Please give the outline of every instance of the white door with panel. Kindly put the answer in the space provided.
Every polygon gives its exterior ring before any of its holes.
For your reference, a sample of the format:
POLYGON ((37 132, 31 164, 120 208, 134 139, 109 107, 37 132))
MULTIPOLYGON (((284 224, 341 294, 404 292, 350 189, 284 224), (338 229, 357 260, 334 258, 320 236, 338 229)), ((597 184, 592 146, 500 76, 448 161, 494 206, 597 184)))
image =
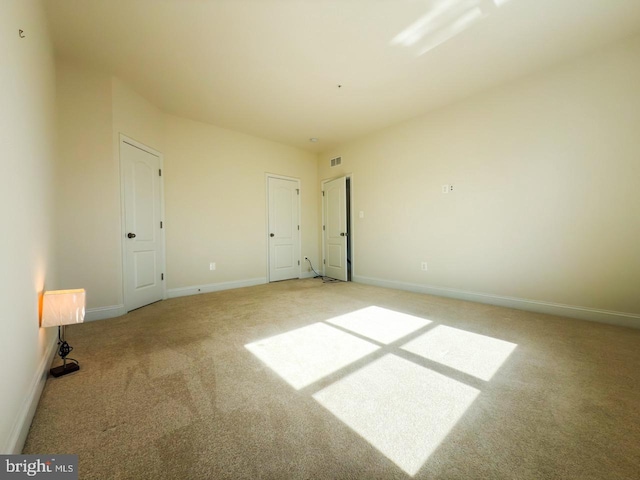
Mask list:
POLYGON ((299 232, 299 181, 274 177, 268 177, 268 218, 269 266, 269 281, 277 281, 295 278, 299 278, 300 274, 299 232))
POLYGON ((346 177, 342 177, 325 183, 323 193, 323 207, 324 223, 323 227, 324 243, 324 271, 326 276, 340 280, 347 281, 347 234, 346 181, 346 177))
POLYGON ((123 190, 124 220, 124 295, 125 309, 129 311, 163 299, 163 279, 164 275, 162 271, 164 250, 163 246, 161 216, 161 162, 159 156, 123 139, 120 143, 120 153, 123 190))

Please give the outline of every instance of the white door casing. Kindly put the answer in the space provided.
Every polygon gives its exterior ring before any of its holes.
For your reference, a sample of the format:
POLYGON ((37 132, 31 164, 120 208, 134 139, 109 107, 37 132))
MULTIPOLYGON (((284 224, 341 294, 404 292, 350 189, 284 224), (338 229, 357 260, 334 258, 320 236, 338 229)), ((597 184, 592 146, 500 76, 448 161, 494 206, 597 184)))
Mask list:
POLYGON ((122 188, 123 222, 123 285, 125 310, 129 311, 163 299, 164 293, 163 277, 164 253, 164 241, 162 233, 162 190, 161 175, 162 159, 161 154, 121 135, 120 146, 121 180, 122 188))
POLYGON ((269 281, 272 282, 300 277, 299 212, 299 199, 300 185, 299 180, 279 177, 269 176, 267 180, 268 198, 268 215, 269 271, 269 281))
POLYGON ((325 183, 323 191, 323 209, 324 223, 323 227, 324 247, 324 272, 326 276, 344 281, 347 281, 347 236, 346 181, 346 177, 342 177, 325 183))

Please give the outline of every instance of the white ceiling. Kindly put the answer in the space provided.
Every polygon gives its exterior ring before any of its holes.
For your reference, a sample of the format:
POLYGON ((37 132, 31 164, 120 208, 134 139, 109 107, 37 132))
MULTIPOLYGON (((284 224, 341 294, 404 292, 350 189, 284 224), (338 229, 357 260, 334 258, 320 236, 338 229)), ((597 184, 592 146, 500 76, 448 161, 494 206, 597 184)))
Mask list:
POLYGON ((324 151, 342 142, 419 115, 457 99, 545 67, 640 30, 640 0, 45 0, 57 56, 86 63, 119 76, 164 111, 315 151, 324 151), (318 143, 309 143, 310 136, 319 138, 318 143))

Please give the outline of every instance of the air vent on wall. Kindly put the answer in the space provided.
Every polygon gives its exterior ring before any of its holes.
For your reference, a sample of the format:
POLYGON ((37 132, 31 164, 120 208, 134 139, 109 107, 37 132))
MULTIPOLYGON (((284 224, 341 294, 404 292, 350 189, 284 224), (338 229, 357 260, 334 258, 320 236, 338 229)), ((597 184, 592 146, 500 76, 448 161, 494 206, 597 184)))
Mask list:
POLYGON ((331 159, 330 162, 331 167, 335 167, 336 166, 341 165, 341 157, 338 157, 331 159))

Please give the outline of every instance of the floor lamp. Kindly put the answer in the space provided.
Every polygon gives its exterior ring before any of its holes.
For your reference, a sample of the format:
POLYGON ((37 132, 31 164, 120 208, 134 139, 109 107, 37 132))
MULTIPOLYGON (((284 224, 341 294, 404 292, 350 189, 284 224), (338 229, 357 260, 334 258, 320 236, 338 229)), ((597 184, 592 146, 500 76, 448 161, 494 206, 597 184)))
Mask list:
POLYGON ((73 350, 65 340, 65 326, 71 324, 83 322, 85 314, 85 289, 69 290, 46 291, 43 296, 42 319, 41 327, 58 327, 58 354, 63 361, 63 365, 56 367, 50 369, 51 376, 57 377, 71 373, 79 370, 80 368, 76 359, 67 358, 68 354, 73 350))

